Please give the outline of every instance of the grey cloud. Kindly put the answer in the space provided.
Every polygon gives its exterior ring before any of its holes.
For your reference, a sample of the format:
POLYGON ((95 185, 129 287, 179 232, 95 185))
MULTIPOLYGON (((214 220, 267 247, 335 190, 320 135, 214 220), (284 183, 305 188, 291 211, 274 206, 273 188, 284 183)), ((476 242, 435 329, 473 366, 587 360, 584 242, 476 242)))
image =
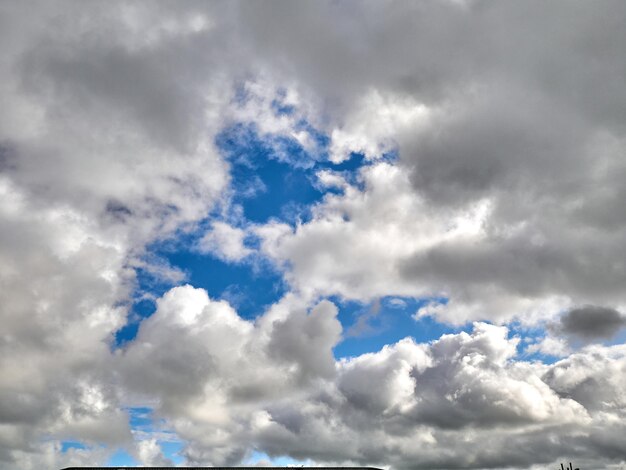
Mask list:
MULTIPOLYGON (((3 323, 0 344, 0 385, 2 433, 0 440, 0 468, 39 468, 60 462, 105 463, 112 447, 132 442, 127 415, 121 410, 121 389, 111 386, 115 381, 110 345, 114 333, 125 323, 126 308, 136 282, 134 269, 148 242, 165 236, 182 223, 192 223, 205 215, 226 183, 226 169, 210 145, 203 147, 205 115, 195 95, 202 86, 204 98, 212 100, 221 80, 215 78, 211 85, 191 79, 191 72, 175 76, 166 72, 179 64, 189 43, 174 34, 169 41, 171 49, 157 47, 161 38, 139 53, 149 35, 140 24, 141 35, 133 33, 131 18, 143 22, 142 10, 160 14, 147 5, 125 8, 123 3, 87 6, 76 3, 42 3, 27 6, 9 2, 1 6, 0 140, 0 226, 0 317, 3 323), (65 439, 110 445, 107 452, 95 449, 61 455, 60 441, 65 439)), ((181 15, 166 15, 175 23, 179 18, 184 31, 189 10, 181 15)))
MULTIPOLYGON (((624 117, 623 78, 626 62, 619 48, 626 11, 618 1, 592 5, 585 3, 506 2, 468 2, 416 3, 409 7, 396 2, 368 3, 350 14, 338 3, 309 4, 300 10, 285 4, 275 18, 258 4, 246 6, 240 14, 259 45, 258 54, 270 49, 276 56, 269 61, 276 72, 297 80, 331 116, 330 130, 342 130, 350 119, 372 118, 372 127, 355 131, 354 140, 370 138, 371 131, 388 125, 388 109, 360 104, 373 89, 384 102, 405 103, 408 110, 423 103, 428 110, 423 121, 389 130, 398 151, 398 166, 409 175, 418 214, 456 215, 471 211, 471 205, 487 201, 491 209, 483 224, 485 238, 432 244, 407 255, 398 247, 393 270, 379 259, 386 251, 383 241, 375 249, 368 235, 381 235, 381 241, 394 222, 380 218, 370 223, 350 209, 358 198, 343 198, 347 222, 327 229, 338 203, 319 205, 316 219, 301 228, 278 249, 276 258, 290 265, 293 285, 367 300, 390 292, 406 295, 413 283, 412 295, 448 295, 457 299, 449 307, 458 311, 445 320, 504 319, 538 310, 558 298, 562 304, 623 303, 624 269, 621 252, 626 239, 624 208, 624 117), (319 267, 326 255, 341 260, 341 268, 331 272, 319 267), (355 255, 354 239, 370 247, 355 255), (299 36, 293 41, 279 41, 297 29, 299 36), (289 249, 301 242, 298 253, 289 249), (320 255, 302 259, 312 251, 320 255)), ((418 228, 408 228, 410 219, 399 216, 395 222, 406 229, 396 244, 406 243, 418 228)), ((379 196, 399 200, 408 196, 404 190, 379 196)), ((362 194, 372 196, 370 210, 374 213, 374 188, 368 187, 362 194)), ((556 315, 558 307, 545 307, 546 315, 556 315)))
POLYGON ((162 412, 176 416, 194 403, 200 408, 203 401, 212 401, 207 395, 211 389, 225 414, 229 413, 228 402, 248 404, 301 388, 316 380, 332 378, 336 372, 332 349, 341 337, 341 325, 336 317, 337 308, 328 301, 321 302, 308 312, 300 309, 288 310, 282 318, 272 319, 266 317, 256 325, 239 317, 228 303, 210 299, 204 290, 186 286, 173 288, 157 301, 157 312, 141 323, 137 338, 118 354, 118 369, 126 386, 145 396, 160 396, 162 412))
POLYGON ((284 361, 293 362, 300 365, 300 373, 306 378, 310 373, 315 376, 330 377, 334 374, 334 358, 332 354, 332 347, 339 342, 341 331, 341 325, 337 319, 337 307, 329 301, 323 301, 314 308, 310 314, 295 314, 286 319, 275 323, 271 341, 268 346, 270 354, 284 361))
MULTIPOLYGON (((19 157, 10 173, 12 179, 44 201, 65 204, 93 213, 103 210, 110 199, 122 200, 135 215, 129 222, 138 225, 151 218, 169 218, 192 219, 202 216, 207 204, 226 183, 225 168, 214 153, 210 140, 218 130, 205 109, 216 111, 226 102, 234 83, 208 71, 221 52, 218 28, 194 30, 193 19, 199 16, 209 21, 213 12, 191 5, 180 10, 163 4, 125 6, 123 2, 115 2, 106 7, 77 5, 64 9, 61 4, 43 6, 28 22, 18 7, 9 8, 9 13, 22 21, 29 35, 9 26, 7 43, 15 45, 16 55, 8 55, 2 92, 14 105, 12 111, 5 109, 0 119, 7 121, 6 131, 14 127, 18 129, 13 135, 2 132, 1 139, 10 139, 19 157), (149 188, 136 185, 143 179, 150 182, 149 188), (201 47, 203 60, 197 58, 201 47)), ((152 228, 146 227, 136 231, 141 233, 152 228)))
POLYGON ((6 171, 15 168, 16 161, 16 157, 15 152, 11 145, 7 143, 0 143, 0 172, 6 171))
POLYGON ((545 372, 544 379, 554 390, 562 396, 571 397, 591 411, 601 411, 614 412, 622 417, 626 398, 623 392, 624 382, 626 378, 623 371, 623 360, 624 344, 607 348, 596 346, 589 346, 580 351, 558 362, 545 372))
MULTIPOLYGON (((142 323, 136 340, 128 344, 125 350, 117 353, 119 379, 129 393, 159 399, 156 411, 188 445, 183 452, 190 464, 234 465, 240 463, 250 448, 255 418, 262 409, 260 402, 270 407, 284 397, 303 395, 336 375, 332 348, 341 337, 341 326, 336 317, 337 309, 331 302, 323 301, 308 312, 284 300, 253 323, 242 319, 226 302, 210 300, 205 291, 187 285, 172 289, 157 301, 157 311, 142 323)), ((289 428, 297 430, 299 425, 297 414, 277 408, 277 419, 289 428)))
POLYGON ((63 116, 71 109, 82 108, 86 115, 101 114, 108 115, 110 119, 121 123, 129 118, 147 131, 151 139, 162 145, 184 153, 194 141, 194 134, 199 132, 203 103, 197 99, 198 90, 194 90, 194 77, 189 76, 189 67, 179 61, 190 56, 183 40, 179 44, 175 39, 159 49, 140 49, 132 52, 122 45, 75 38, 65 43, 56 39, 43 38, 42 43, 35 46, 24 58, 22 74, 25 82, 25 90, 36 95, 53 97, 49 104, 53 111, 63 116))
POLYGON ((424 424, 443 429, 459 429, 469 426, 476 428, 490 428, 494 426, 518 426, 526 423, 568 420, 585 413, 574 402, 561 402, 547 386, 534 378, 534 372, 523 365, 508 361, 515 356, 517 340, 506 338, 507 329, 477 323, 471 335, 464 334, 444 336, 430 346, 428 360, 416 365, 405 371, 407 383, 413 385, 414 402, 399 408, 404 411, 398 413, 406 426, 424 424), (527 406, 534 401, 534 411, 527 406))
POLYGON ((560 330, 565 333, 573 335, 586 340, 609 338, 618 333, 620 329, 626 326, 626 318, 618 311, 614 309, 600 306, 587 305, 582 307, 575 308, 570 310, 560 317, 560 330))
POLYGON ((619 295, 619 287, 626 279, 619 264, 611 262, 610 255, 585 236, 571 234, 569 240, 557 237, 557 232, 552 238, 536 243, 532 241, 533 233, 523 232, 515 236, 500 236, 496 234, 484 241, 465 243, 444 243, 399 263, 402 274, 415 280, 428 280, 436 285, 446 286, 447 290, 454 293, 469 291, 474 287, 494 285, 508 292, 529 296, 540 296, 556 292, 582 298, 600 299, 607 295, 619 295), (567 241, 582 248, 584 252, 577 252, 564 245, 567 241), (589 279, 588 270, 597 274, 594 279, 589 279))
MULTIPOLYGON (((619 48, 623 13, 621 3, 609 1, 593 6, 584 2, 544 4, 536 1, 520 3, 509 1, 496 3, 466 2, 417 3, 407 6, 397 2, 365 2, 357 9, 333 2, 308 3, 297 7, 286 2, 269 4, 242 4, 240 18, 257 45, 256 51, 276 69, 292 75, 316 90, 320 96, 334 98, 336 109, 346 105, 370 87, 419 97, 427 103, 442 101, 461 87, 495 79, 502 85, 504 80, 511 85, 545 90, 555 97, 596 118, 621 128, 624 107, 620 106, 618 76, 623 73, 625 64, 619 48), (444 22, 448 27, 438 28, 444 22)), ((525 105, 523 99, 514 103, 525 105)))
MULTIPOLYGON (((306 305, 270 313, 255 324, 243 321, 227 304, 193 296, 185 287, 162 300, 156 315, 142 323, 138 339, 112 357, 109 346, 113 334, 123 323, 135 281, 132 268, 148 244, 204 217, 227 184, 227 170, 211 143, 227 117, 235 82, 262 73, 272 84, 293 86, 300 92, 308 119, 332 134, 360 112, 360 99, 371 91, 392 102, 427 105, 427 123, 391 129, 389 139, 398 145, 399 161, 367 168, 362 193, 353 188, 318 205, 314 219, 272 246, 274 258, 290 266, 287 279, 311 298, 328 293, 363 299, 389 294, 422 296, 448 294, 461 313, 447 317, 452 321, 485 318, 503 321, 550 303, 556 296, 576 305, 623 305, 625 226, 624 160, 624 4, 620 2, 468 2, 363 2, 357 7, 339 2, 157 3, 3 3, 0 7, 0 192, 0 313, 4 332, 0 342, 0 463, 8 468, 40 468, 54 462, 106 462, 106 452, 60 454, 58 440, 79 436, 113 445, 132 439, 120 407, 129 396, 160 400, 160 412, 189 444, 185 452, 191 463, 239 464, 252 445, 269 453, 332 462, 391 464, 394 468, 522 467, 553 462, 564 455, 585 458, 599 467, 624 460, 624 348, 587 348, 551 366, 518 362, 512 340, 495 327, 443 338, 427 347, 406 341, 344 363, 333 363, 332 348, 341 333, 334 306, 323 303, 308 313, 306 305), (486 199, 491 203, 481 237, 430 237, 433 225, 446 234, 448 220, 471 210, 469 204, 486 199), (172 345, 172 331, 182 340, 172 345)), ((563 326, 580 333, 587 321, 570 311, 563 326)), ((590 331, 601 336, 615 318, 605 312, 590 331)), ((365 109, 378 127, 383 109, 365 109)), ((146 444, 146 460, 162 461, 146 444)))
POLYGON ((341 365, 336 383, 307 398, 277 402, 269 409, 272 419, 261 426, 255 439, 269 455, 288 454, 295 458, 312 458, 324 462, 356 462, 366 464, 391 465, 395 468, 527 468, 533 465, 550 465, 563 456, 598 466, 604 466, 624 459, 621 434, 624 428, 620 421, 607 422, 607 414, 621 417, 624 347, 588 349, 551 366, 522 362, 515 358, 516 340, 507 338, 506 328, 476 324, 473 333, 444 336, 430 345, 418 345, 406 339, 379 352, 355 358, 341 365))
POLYGON ((587 166, 593 164, 591 157, 583 154, 585 124, 580 116, 572 115, 541 90, 520 88, 488 79, 484 84, 476 85, 476 90, 461 92, 451 98, 452 103, 441 118, 435 117, 432 125, 438 128, 436 132, 427 132, 423 135, 401 137, 404 158, 413 164, 412 179, 416 189, 434 202, 457 205, 470 199, 488 196, 505 197, 509 192, 526 191, 528 198, 545 188, 558 194, 564 189, 557 185, 564 179, 574 177, 587 166), (550 121, 550 126, 542 125, 543 121, 550 121))

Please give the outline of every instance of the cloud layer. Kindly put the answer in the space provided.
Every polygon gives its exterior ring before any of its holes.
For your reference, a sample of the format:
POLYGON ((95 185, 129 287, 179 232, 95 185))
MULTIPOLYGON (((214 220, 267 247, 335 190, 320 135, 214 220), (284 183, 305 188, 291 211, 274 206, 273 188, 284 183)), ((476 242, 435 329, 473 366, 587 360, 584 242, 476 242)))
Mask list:
MULTIPOLYGON (((1 4, 0 18, 0 468, 34 468, 103 463, 121 446, 147 464, 167 464, 155 437, 138 438, 129 423, 128 406, 148 404, 183 441, 188 464, 239 464, 255 451, 323 463, 353 463, 404 468, 538 468, 566 458, 583 467, 607 468, 625 461, 626 351, 623 344, 603 345, 625 325, 626 168, 625 17, 623 2, 469 1, 405 2, 142 2, 1 4), (253 126, 280 163, 303 170, 324 162, 314 186, 324 193, 304 217, 252 224, 235 202, 231 158, 215 144, 222 131, 242 123, 253 126), (283 274, 290 292, 254 319, 242 318, 228 301, 210 298, 204 289, 183 284, 182 274, 151 254, 151 245, 206 230, 193 248, 240 265, 270 262, 283 274), (341 327, 338 299, 373 302, 386 295, 430 299, 415 315, 467 328, 420 344, 410 337, 356 357, 336 361, 332 350, 350 332, 341 327), (137 336, 118 349, 114 334, 128 322, 142 274, 177 286, 147 295, 158 297, 156 313, 140 322, 137 336), (524 339, 510 333, 517 326, 546 330, 527 352, 557 352, 563 359, 553 364, 523 360, 524 339), (62 449, 62 441, 80 440, 84 448, 62 449)), ((248 197, 261 189, 251 180, 248 197)))
POLYGON ((469 333, 449 334, 428 344, 418 344, 409 337, 378 351, 334 363, 331 353, 341 330, 334 305, 324 301, 308 312, 291 308, 284 302, 253 323, 244 322, 223 302, 212 302, 203 291, 187 286, 173 289, 160 300, 157 312, 143 324, 137 339, 121 357, 130 385, 145 394, 161 396, 159 412, 171 422, 175 431, 189 443, 185 452, 189 463, 223 465, 239 463, 249 445, 275 456, 284 455, 321 462, 391 465, 395 468, 499 468, 509 466, 529 467, 535 464, 548 464, 565 457, 589 462, 621 457, 625 397, 623 392, 626 351, 623 345, 610 347, 590 346, 553 365, 520 361, 517 357, 519 338, 510 336, 506 328, 477 322, 469 333))

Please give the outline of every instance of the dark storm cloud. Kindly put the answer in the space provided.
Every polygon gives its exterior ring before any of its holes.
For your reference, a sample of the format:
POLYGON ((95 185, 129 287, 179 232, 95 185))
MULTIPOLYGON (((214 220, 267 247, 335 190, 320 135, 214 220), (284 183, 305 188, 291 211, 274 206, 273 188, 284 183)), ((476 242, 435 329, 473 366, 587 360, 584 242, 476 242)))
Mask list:
POLYGON ((598 306, 590 305, 576 308, 570 310, 560 317, 560 329, 563 333, 574 335, 585 340, 602 339, 610 338, 618 333, 620 329, 626 326, 626 317, 616 310, 611 308, 598 306))
POLYGON ((7 171, 15 168, 16 163, 16 155, 14 149, 9 145, 5 143, 0 143, 0 172, 7 171))

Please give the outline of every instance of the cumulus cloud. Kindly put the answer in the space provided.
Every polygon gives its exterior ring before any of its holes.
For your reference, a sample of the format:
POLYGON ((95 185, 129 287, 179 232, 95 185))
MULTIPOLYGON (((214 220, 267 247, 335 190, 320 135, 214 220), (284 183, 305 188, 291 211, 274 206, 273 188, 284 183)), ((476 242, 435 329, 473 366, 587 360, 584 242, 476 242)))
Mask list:
POLYGON ((332 303, 322 303, 308 313, 293 308, 298 302, 287 299, 253 323, 243 321, 226 303, 209 299, 204 291, 187 286, 173 289, 160 300, 157 312, 142 325, 137 341, 123 353, 131 384, 137 390, 160 397, 157 411, 186 442, 184 453, 189 463, 234 464, 247 456, 250 444, 271 456, 282 455, 324 463, 391 465, 395 468, 498 468, 506 466, 528 467, 540 463, 549 464, 564 456, 600 462, 611 448, 609 459, 624 459, 617 436, 622 434, 624 364, 626 356, 623 346, 592 346, 551 365, 521 361, 518 356, 519 338, 509 335, 508 328, 477 322, 472 331, 446 335, 430 343, 418 344, 409 337, 371 353, 335 362, 332 373, 317 364, 325 364, 341 332, 332 303), (172 337, 191 347, 182 349, 172 344, 172 337), (302 367, 311 373, 303 383, 302 367), (175 369, 185 376, 171 376, 175 369), (168 360, 179 364, 173 369, 168 360))
POLYGON ((169 459, 165 458, 160 447, 155 439, 147 439, 149 440, 144 440, 137 443, 137 448, 136 455, 139 462, 145 466, 173 466, 173 462, 169 459))
MULTIPOLYGON (((569 376, 566 362, 551 366, 521 362, 514 359, 517 339, 508 337, 505 328, 477 323, 472 333, 445 336, 429 345, 407 339, 376 352, 341 362, 337 379, 312 395, 275 402, 263 412, 255 414, 253 429, 262 448, 271 455, 287 454, 295 458, 313 458, 319 461, 386 464, 399 468, 434 468, 527 466, 540 462, 547 464, 565 454, 589 458, 602 458, 604 448, 612 439, 601 429, 606 421, 606 412, 619 404, 602 404, 602 412, 587 401, 588 409, 564 391, 568 386, 571 391, 591 373, 590 362, 571 371, 573 384, 555 386, 554 377, 569 376)), ((602 349, 604 353, 623 363, 623 351, 602 349)), ((619 390, 620 373, 616 383, 596 385, 607 386, 610 398, 619 390)), ((612 430, 618 431, 622 426, 616 421, 612 430)), ((591 361, 587 353, 580 353, 587 361, 591 361)))
POLYGON ((142 323, 136 340, 117 354, 122 381, 132 394, 157 399, 159 414, 167 419, 179 436, 189 442, 198 442, 198 446, 191 446, 184 452, 191 461, 221 465, 239 463, 245 456, 250 444, 245 439, 251 419, 259 413, 258 404, 270 402, 282 396, 298 396, 314 384, 335 377, 335 364, 331 349, 340 339, 341 326, 336 318, 337 308, 325 300, 307 312, 298 301, 286 298, 255 322, 245 321, 224 301, 211 300, 204 290, 182 285, 171 290, 158 300, 157 312, 142 323))
POLYGON ((308 313, 287 298, 254 323, 241 318, 227 302, 210 299, 205 291, 188 286, 175 287, 158 300, 156 313, 141 323, 137 338, 125 350, 119 352, 120 366, 130 386, 147 395, 159 394, 164 409, 174 409, 206 396, 208 385, 215 386, 229 397, 245 401, 279 393, 283 387, 299 387, 303 381, 333 377, 335 369, 332 348, 340 339, 341 326, 336 318, 337 308, 328 301, 321 302, 308 313))

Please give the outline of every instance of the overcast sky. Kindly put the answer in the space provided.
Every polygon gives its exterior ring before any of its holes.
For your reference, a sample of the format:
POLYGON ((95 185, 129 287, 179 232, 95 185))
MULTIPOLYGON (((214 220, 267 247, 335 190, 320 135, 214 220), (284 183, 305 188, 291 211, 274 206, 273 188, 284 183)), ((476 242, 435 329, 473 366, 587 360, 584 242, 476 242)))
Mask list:
POLYGON ((626 465, 626 4, 622 1, 213 1, 32 1, 0 1, 0 470, 24 470, 81 465, 367 465, 391 469, 555 469, 563 460, 583 469, 619 469, 626 465))

